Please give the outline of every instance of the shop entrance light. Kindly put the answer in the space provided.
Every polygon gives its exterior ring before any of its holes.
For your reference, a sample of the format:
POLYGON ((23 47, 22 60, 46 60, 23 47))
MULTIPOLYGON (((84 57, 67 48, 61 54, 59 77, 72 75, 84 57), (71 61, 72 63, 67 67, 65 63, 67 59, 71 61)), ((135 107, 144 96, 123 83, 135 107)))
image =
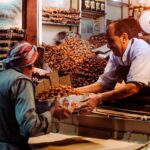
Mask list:
POLYGON ((3 3, 10 3, 15 0, 0 0, 1 5, 3 3))

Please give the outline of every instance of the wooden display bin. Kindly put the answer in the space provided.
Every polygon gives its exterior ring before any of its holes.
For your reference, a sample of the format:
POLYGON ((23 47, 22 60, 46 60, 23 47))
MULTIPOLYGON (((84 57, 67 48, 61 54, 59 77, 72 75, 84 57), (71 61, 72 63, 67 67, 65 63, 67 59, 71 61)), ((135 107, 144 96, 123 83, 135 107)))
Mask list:
POLYGON ((51 86, 56 86, 60 84, 64 85, 68 85, 71 86, 71 80, 69 75, 60 77, 59 78, 58 71, 54 71, 50 73, 49 74, 49 79, 45 79, 39 82, 39 83, 36 87, 36 96, 40 93, 44 91, 50 87, 51 86))

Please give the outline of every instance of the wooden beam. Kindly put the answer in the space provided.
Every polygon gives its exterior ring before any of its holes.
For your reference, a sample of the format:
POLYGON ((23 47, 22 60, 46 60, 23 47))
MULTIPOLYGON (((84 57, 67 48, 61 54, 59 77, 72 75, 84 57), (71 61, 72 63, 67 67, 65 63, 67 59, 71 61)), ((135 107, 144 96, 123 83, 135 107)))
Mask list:
POLYGON ((26 0, 26 28, 27 38, 27 42, 28 42, 32 44, 37 45, 37 20, 38 14, 37 12, 38 0, 30 1, 32 0, 26 0))

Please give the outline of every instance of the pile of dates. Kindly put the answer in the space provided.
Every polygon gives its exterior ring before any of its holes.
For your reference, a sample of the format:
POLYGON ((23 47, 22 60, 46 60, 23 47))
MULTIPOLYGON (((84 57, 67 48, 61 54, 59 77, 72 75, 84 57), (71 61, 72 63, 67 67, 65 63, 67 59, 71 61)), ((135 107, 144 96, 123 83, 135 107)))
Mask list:
POLYGON ((45 101, 50 100, 50 99, 58 96, 63 97, 64 97, 74 94, 72 95, 77 95, 81 94, 70 86, 63 85, 59 85, 57 86, 51 86, 46 90, 36 96, 36 100, 37 99, 41 101, 45 101))
POLYGON ((107 59, 98 58, 95 53, 91 51, 95 47, 87 41, 83 40, 78 37, 71 37, 66 39, 65 40, 65 41, 59 45, 55 46, 53 46, 45 45, 45 52, 44 57, 45 55, 45 60, 49 65, 52 70, 58 70, 60 76, 69 75, 71 76, 72 86, 75 87, 79 87, 83 86, 88 85, 97 81, 98 77, 102 74, 107 63, 107 59))

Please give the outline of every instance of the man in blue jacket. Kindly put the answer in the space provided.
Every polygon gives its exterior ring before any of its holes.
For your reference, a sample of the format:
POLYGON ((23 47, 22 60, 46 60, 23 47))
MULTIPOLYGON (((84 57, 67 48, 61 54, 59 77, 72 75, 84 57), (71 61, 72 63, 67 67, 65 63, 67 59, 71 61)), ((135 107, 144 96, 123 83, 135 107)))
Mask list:
POLYGON ((52 118, 64 119, 70 116, 70 111, 64 108, 57 104, 51 108, 52 109, 41 114, 36 113, 35 103, 35 99, 34 95, 35 91, 34 86, 30 78, 32 74, 33 65, 38 55, 37 48, 33 45, 26 42, 22 42, 14 46, 9 52, 7 58, 2 61, 5 63, 7 69, 0 72, 0 150, 29 150, 30 148, 28 144, 28 137, 33 136, 40 135, 48 133, 51 131, 51 126, 52 118))

